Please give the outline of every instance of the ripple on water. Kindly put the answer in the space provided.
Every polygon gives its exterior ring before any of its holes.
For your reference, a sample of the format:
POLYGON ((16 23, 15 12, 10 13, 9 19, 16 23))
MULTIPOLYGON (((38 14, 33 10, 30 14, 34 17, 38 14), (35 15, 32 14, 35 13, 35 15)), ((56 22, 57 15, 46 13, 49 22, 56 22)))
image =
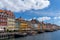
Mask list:
POLYGON ((5 39, 8 40, 60 40, 60 29, 59 31, 49 32, 42 33, 37 35, 24 37, 16 38, 11 39, 13 38, 10 39, 5 39))

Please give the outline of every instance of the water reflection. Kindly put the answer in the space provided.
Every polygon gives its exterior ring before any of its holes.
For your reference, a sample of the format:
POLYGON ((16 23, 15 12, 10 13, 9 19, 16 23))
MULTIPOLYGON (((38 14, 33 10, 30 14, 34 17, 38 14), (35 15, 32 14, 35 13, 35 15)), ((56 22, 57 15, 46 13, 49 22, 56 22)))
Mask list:
POLYGON ((32 36, 23 37, 11 39, 8 40, 60 40, 60 31, 57 31, 53 32, 47 32, 36 35, 32 36))

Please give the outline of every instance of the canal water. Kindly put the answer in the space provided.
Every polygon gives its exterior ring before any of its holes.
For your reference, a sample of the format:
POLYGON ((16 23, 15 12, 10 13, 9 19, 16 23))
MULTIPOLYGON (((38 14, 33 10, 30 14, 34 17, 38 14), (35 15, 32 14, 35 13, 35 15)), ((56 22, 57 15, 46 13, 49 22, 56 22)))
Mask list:
POLYGON ((10 39, 4 39, 7 40, 60 40, 60 30, 52 32, 48 32, 42 33, 36 35, 23 37, 10 39))

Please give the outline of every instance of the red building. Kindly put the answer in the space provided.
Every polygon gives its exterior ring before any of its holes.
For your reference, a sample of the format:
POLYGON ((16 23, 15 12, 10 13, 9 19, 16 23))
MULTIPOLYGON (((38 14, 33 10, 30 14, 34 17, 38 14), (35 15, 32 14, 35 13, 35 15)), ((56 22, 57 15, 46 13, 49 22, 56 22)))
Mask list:
POLYGON ((14 18, 14 16, 12 12, 10 11, 4 10, 0 10, 0 29, 5 29, 3 28, 7 27, 7 26, 8 20, 7 22, 8 18, 14 18))

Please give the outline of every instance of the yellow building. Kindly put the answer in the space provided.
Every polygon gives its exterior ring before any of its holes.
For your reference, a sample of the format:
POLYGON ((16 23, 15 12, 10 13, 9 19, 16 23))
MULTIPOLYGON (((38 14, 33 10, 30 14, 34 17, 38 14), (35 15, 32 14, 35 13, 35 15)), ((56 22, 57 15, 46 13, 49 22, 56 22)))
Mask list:
MULTIPOLYGON (((28 25, 28 24, 25 20, 20 17, 21 18, 15 19, 17 20, 17 24, 19 29, 19 31, 25 31, 29 30, 28 25)), ((17 26, 16 25, 16 27, 17 27, 17 26)))
POLYGON ((47 30, 46 29, 46 24, 43 23, 42 25, 43 27, 43 31, 47 30))
POLYGON ((13 13, 14 12, 9 11, 5 12, 8 14, 7 17, 7 25, 6 30, 14 31, 15 29, 15 17, 13 13))
POLYGON ((25 22, 21 22, 23 23, 20 23, 20 30, 27 30, 28 26, 29 25, 25 22))
POLYGON ((13 31, 11 30, 15 30, 15 19, 13 18, 7 18, 7 29, 13 31))

